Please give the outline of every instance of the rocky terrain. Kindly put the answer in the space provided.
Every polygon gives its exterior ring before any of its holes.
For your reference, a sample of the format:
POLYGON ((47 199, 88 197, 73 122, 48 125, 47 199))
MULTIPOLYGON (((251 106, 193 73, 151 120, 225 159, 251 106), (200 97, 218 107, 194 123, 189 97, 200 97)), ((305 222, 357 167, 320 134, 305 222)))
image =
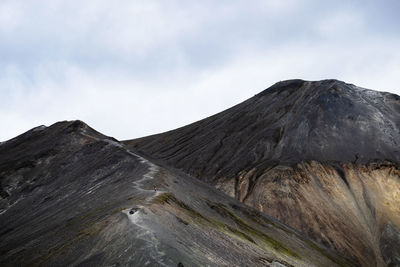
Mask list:
POLYGON ((50 126, 40 126, 0 144, 0 266, 279 266, 400 266, 400 96, 369 90, 335 80, 311 81, 291 80, 278 83, 240 104, 206 119, 169 132, 122 142, 97 132, 81 121, 63 121, 50 126))
POLYGON ((124 142, 129 149, 135 149, 142 155, 148 155, 199 179, 242 202, 296 229, 301 233, 351 259, 359 266, 400 266, 400 97, 393 94, 368 90, 336 80, 326 80, 315 82, 299 80, 288 80, 277 84, 244 102, 218 114, 187 126, 169 132, 124 142))
MULTIPOLYGON (((247 206, 205 183, 150 157, 140 155, 134 150, 112 138, 102 135, 80 121, 58 122, 50 127, 40 126, 0 145, 0 266, 244 266, 353 266, 357 263, 348 259, 267 215, 247 206)), ((388 227, 388 235, 393 231, 388 227)))

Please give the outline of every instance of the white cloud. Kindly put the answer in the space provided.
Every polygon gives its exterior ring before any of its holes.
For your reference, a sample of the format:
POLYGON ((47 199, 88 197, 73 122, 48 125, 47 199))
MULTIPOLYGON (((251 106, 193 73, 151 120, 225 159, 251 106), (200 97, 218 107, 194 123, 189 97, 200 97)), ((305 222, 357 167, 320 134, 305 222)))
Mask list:
POLYGON ((339 38, 337 37, 346 38, 354 38, 360 35, 364 30, 366 26, 365 19, 362 13, 356 10, 341 10, 322 18, 320 23, 316 25, 321 35, 326 38, 339 38))
POLYGON ((8 33, 14 30, 18 25, 19 24, 22 17, 22 7, 20 3, 12 1, 5 1, 0 3, 0 31, 4 31, 4 32, 8 33))
POLYGON ((0 107, 0 121, 4 129, 0 133, 1 141, 41 124, 49 125, 63 119, 80 119, 102 132, 120 139, 132 138, 168 130, 211 115, 240 102, 280 80, 295 78, 313 80, 336 78, 368 88, 400 93, 398 85, 400 54, 398 50, 400 39, 396 36, 388 36, 369 31, 369 10, 326 6, 310 1, 256 1, 251 5, 245 1, 169 1, 121 1, 117 3, 108 1, 29 1, 15 0, 0 3, 0 40, 0 96, 4 100, 0 107))

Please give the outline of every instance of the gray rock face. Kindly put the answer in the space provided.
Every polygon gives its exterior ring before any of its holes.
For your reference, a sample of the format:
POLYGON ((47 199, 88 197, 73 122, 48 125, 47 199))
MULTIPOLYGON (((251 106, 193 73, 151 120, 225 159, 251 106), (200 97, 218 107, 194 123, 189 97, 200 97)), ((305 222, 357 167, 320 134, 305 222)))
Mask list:
POLYGON ((57 123, 49 127, 36 128, 0 145, 0 266, 264 266, 268 265, 283 266, 351 266, 352 262, 273 219, 244 205, 196 179, 138 155, 114 139, 100 134, 81 121, 57 123))

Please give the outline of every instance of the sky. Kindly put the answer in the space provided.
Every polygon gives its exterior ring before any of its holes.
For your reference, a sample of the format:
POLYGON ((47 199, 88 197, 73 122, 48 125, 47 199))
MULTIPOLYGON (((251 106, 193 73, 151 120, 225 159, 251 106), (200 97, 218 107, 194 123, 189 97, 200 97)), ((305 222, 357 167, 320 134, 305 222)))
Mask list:
POLYGON ((400 94, 400 0, 329 1, 309 0, 258 0, 248 1, 226 0, 158 0, 85 0, 0 0, 0 141, 7 140, 39 125, 50 125, 58 121, 80 119, 102 133, 123 140, 149 135, 177 128, 214 114, 241 102, 279 81, 297 78, 308 80, 339 79, 362 87, 400 94))

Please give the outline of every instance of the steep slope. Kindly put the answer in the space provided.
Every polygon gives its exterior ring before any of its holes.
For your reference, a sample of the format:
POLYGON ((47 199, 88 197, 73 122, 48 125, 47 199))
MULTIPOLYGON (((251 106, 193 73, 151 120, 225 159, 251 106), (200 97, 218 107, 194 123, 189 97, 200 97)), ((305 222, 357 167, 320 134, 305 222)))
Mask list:
POLYGON ((400 263, 400 183, 399 179, 400 147, 400 96, 364 89, 335 80, 312 82, 300 80, 291 80, 278 83, 250 99, 221 113, 184 127, 165 133, 124 142, 127 146, 165 162, 220 189, 224 192, 251 206, 272 216, 366 266, 380 266, 400 263))
POLYGON ((351 266, 352 263, 279 222, 248 207, 200 181, 173 169, 168 168, 136 154, 114 139, 100 134, 81 121, 57 123, 49 127, 39 127, 0 145, 0 266, 9 266, 203 266, 351 266))

